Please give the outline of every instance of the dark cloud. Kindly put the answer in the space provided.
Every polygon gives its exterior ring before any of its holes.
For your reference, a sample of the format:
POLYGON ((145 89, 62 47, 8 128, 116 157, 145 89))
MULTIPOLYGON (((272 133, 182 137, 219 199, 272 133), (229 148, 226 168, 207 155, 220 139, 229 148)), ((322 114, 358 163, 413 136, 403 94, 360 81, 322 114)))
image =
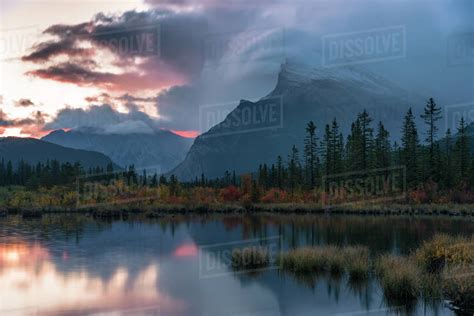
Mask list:
POLYGON ((75 41, 71 38, 66 38, 59 41, 49 41, 38 44, 32 47, 33 51, 31 54, 22 57, 22 61, 39 62, 43 62, 47 61, 52 58, 61 55, 65 55, 71 57, 83 57, 92 56, 95 50, 89 49, 75 47, 75 41))
POLYGON ((6 128, 21 128, 21 133, 23 134, 34 135, 32 136, 38 135, 37 131, 40 131, 42 127, 45 123, 45 119, 49 116, 41 111, 32 112, 30 116, 25 118, 17 119, 12 119, 7 117, 6 113, 0 110, 0 127, 3 131, 6 128))
POLYGON ((17 101, 14 102, 14 105, 17 107, 28 107, 36 105, 29 99, 22 98, 17 101))
POLYGON ((48 63, 48 67, 30 71, 30 75, 62 82, 74 83, 81 86, 96 85, 103 88, 121 89, 125 91, 129 91, 128 87, 133 86, 130 90, 149 89, 157 89, 175 84, 181 84, 187 81, 201 69, 202 64, 200 40, 207 31, 207 19, 199 14, 181 13, 157 9, 143 12, 131 11, 126 12, 121 15, 107 15, 103 13, 97 14, 91 22, 74 25, 54 25, 45 30, 45 34, 54 35, 56 39, 42 42, 34 46, 30 54, 23 56, 23 60, 33 62, 42 65, 48 63), (118 74, 101 70, 100 64, 94 60, 94 52, 98 49, 106 49, 114 55, 116 59, 108 61, 124 70, 118 74), (68 62, 56 62, 54 58, 63 54, 69 58, 68 62), (84 42, 92 43, 92 48, 86 49, 79 45, 84 42), (143 58, 137 63, 136 57, 143 58))
POLYGON ((44 130, 52 130, 66 128, 71 128, 75 129, 86 128, 92 129, 100 133, 151 133, 156 130, 160 130, 158 121, 150 117, 145 113, 137 110, 126 113, 117 112, 111 105, 105 104, 103 105, 92 106, 87 109, 76 109, 66 108, 59 111, 53 121, 44 126, 44 130))
POLYGON ((102 94, 86 97, 85 100, 89 103, 95 103, 95 104, 99 103, 103 104, 104 103, 111 103, 112 97, 107 93, 100 93, 102 94))
POLYGON ((7 118, 6 112, 5 114, 0 108, 0 127, 9 127, 13 125, 13 122, 7 118))
MULTIPOLYGON (((37 44, 26 58, 42 67, 29 73, 34 76, 85 86, 97 86, 103 89, 131 93, 138 98, 140 89, 167 89, 158 94, 157 103, 158 113, 166 119, 162 123, 174 129, 197 129, 199 110, 201 105, 261 97, 270 92, 275 83, 280 64, 288 57, 317 67, 321 66, 322 38, 343 33, 385 28, 401 24, 406 30, 407 55, 400 59, 369 63, 361 65, 379 73, 410 90, 416 90, 424 95, 443 96, 446 104, 460 103, 472 99, 473 66, 446 67, 446 42, 452 34, 472 32, 472 1, 460 0, 454 4, 439 0, 417 2, 405 0, 390 1, 382 0, 369 0, 365 2, 337 0, 332 1, 248 0, 144 0, 155 9, 140 12, 130 11, 120 14, 99 13, 89 22, 73 25, 54 25, 45 30, 46 34, 56 36, 55 40, 37 44), (95 50, 107 49, 117 58, 112 62, 122 70, 119 74, 106 71, 85 51, 78 51, 83 41, 90 42, 95 50), (61 54, 70 58, 68 63, 60 63, 55 60, 61 54), (274 37, 284 24, 285 38, 274 37), (135 57, 140 57, 140 64, 135 57)), ((126 96, 123 100, 132 112, 137 112, 136 102, 149 102, 126 96)), ((104 103, 103 99, 91 97, 87 102, 104 103)))
MULTIPOLYGON (((175 82, 182 80, 171 72, 167 74, 164 67, 162 74, 128 72, 117 74, 109 72, 105 72, 98 70, 94 67, 72 62, 67 62, 51 66, 47 68, 34 70, 27 73, 28 75, 60 82, 74 84, 80 86, 93 86, 101 88, 105 90, 118 91, 136 91, 146 89, 157 89, 171 85, 175 82)), ((151 60, 148 67, 152 67, 154 65, 151 60)))
POLYGON ((49 116, 41 111, 36 111, 32 113, 30 117, 25 118, 16 120, 14 120, 14 125, 17 126, 21 126, 32 125, 41 126, 45 124, 45 119, 49 116))
POLYGON ((125 94, 121 96, 116 99, 121 100, 127 102, 146 102, 155 103, 156 101, 156 97, 139 97, 128 94, 125 94))

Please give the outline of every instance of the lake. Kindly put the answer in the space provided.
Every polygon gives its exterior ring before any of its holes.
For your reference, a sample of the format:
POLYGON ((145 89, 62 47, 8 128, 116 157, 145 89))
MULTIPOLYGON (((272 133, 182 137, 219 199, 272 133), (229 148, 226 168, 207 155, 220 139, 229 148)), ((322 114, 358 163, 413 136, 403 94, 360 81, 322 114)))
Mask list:
POLYGON ((371 277, 365 282, 353 282, 344 275, 292 275, 278 269, 276 263, 255 271, 235 270, 229 262, 229 250, 239 247, 259 246, 268 248, 275 256, 281 251, 306 245, 367 245, 374 256, 384 253, 407 254, 436 233, 443 232, 455 235, 470 235, 474 233, 474 221, 457 218, 427 217, 392 217, 301 215, 180 215, 151 219, 132 217, 125 220, 98 220, 86 215, 46 215, 39 219, 25 219, 12 215, 0 219, 0 315, 237 315, 454 315, 440 298, 427 298, 414 302, 387 302, 375 278, 371 277))

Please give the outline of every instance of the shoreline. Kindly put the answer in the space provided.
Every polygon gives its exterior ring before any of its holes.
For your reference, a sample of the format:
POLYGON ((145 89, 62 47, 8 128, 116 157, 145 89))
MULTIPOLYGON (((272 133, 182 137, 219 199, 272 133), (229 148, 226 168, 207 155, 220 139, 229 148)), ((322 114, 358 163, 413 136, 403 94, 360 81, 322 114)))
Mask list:
POLYGON ((440 216, 474 218, 474 204, 419 204, 415 205, 401 204, 363 204, 339 206, 324 208, 317 204, 303 204, 290 203, 286 204, 254 204, 250 205, 230 204, 192 205, 130 205, 119 204, 111 205, 102 205, 82 207, 15 208, 9 207, 0 207, 0 217, 11 215, 21 215, 25 218, 33 218, 48 214, 88 214, 98 218, 111 218, 126 217, 130 215, 144 215, 148 218, 157 218, 163 216, 177 214, 201 214, 205 215, 212 214, 302 214, 340 215, 377 216, 440 216))

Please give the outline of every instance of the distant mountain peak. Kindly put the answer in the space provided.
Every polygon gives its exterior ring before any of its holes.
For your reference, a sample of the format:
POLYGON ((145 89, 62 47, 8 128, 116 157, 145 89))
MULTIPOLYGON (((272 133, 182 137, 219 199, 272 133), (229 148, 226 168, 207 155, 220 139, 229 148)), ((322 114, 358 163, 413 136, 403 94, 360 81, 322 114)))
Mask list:
POLYGON ((131 165, 142 168, 155 167, 164 172, 176 166, 179 162, 183 160, 193 140, 188 138, 185 138, 170 131, 157 129, 149 133, 111 133, 95 127, 82 127, 77 129, 73 129, 66 132, 60 130, 54 131, 41 139, 56 144, 73 148, 91 150, 100 152, 112 158, 114 162, 123 167, 131 165))
POLYGON ((277 91, 284 90, 293 86, 304 86, 314 82, 316 85, 318 81, 330 81, 345 82, 358 85, 363 88, 370 89, 375 89, 375 93, 393 93, 395 89, 398 93, 401 89, 385 78, 360 67, 354 66, 322 67, 317 67, 299 62, 288 60, 282 64, 278 78, 278 82, 275 89, 277 91))

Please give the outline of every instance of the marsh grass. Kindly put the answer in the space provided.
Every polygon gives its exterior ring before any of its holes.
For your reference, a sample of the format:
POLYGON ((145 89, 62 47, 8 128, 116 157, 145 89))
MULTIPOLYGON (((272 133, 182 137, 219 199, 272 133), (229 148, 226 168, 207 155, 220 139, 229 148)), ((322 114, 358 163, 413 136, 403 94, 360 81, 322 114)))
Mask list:
POLYGON ((350 278, 356 280, 366 279, 369 275, 371 267, 370 262, 369 251, 367 247, 359 246, 350 246, 343 249, 345 265, 350 278))
POLYGON ((325 270, 328 262, 326 254, 331 250, 320 247, 304 247, 300 248, 291 250, 286 253, 280 254, 278 261, 281 268, 298 273, 309 272, 316 272, 325 270))
POLYGON ((280 255, 278 260, 279 264, 282 269, 298 273, 311 272, 328 272, 336 275, 348 272, 351 277, 356 278, 364 278, 368 276, 370 268, 369 255, 368 248, 360 246, 348 247, 324 246, 319 247, 304 247, 291 250, 286 253, 280 255))
POLYGON ((443 292, 444 296, 449 299, 451 305, 455 307, 454 309, 460 310, 467 315, 467 314, 472 315, 474 314, 474 269, 471 267, 465 267, 461 268, 447 272, 444 277, 443 292))
POLYGON ((425 242, 414 254, 416 260, 419 266, 423 268, 426 272, 433 273, 441 272, 446 267, 455 267, 472 265, 474 262, 474 239, 470 238, 454 237, 442 234, 437 235, 429 241, 425 242))
POLYGON ((377 274, 384 292, 385 297, 389 300, 413 300, 418 298, 421 293, 421 286, 420 271, 411 258, 394 256, 392 255, 384 255, 377 260, 376 267, 377 274))

